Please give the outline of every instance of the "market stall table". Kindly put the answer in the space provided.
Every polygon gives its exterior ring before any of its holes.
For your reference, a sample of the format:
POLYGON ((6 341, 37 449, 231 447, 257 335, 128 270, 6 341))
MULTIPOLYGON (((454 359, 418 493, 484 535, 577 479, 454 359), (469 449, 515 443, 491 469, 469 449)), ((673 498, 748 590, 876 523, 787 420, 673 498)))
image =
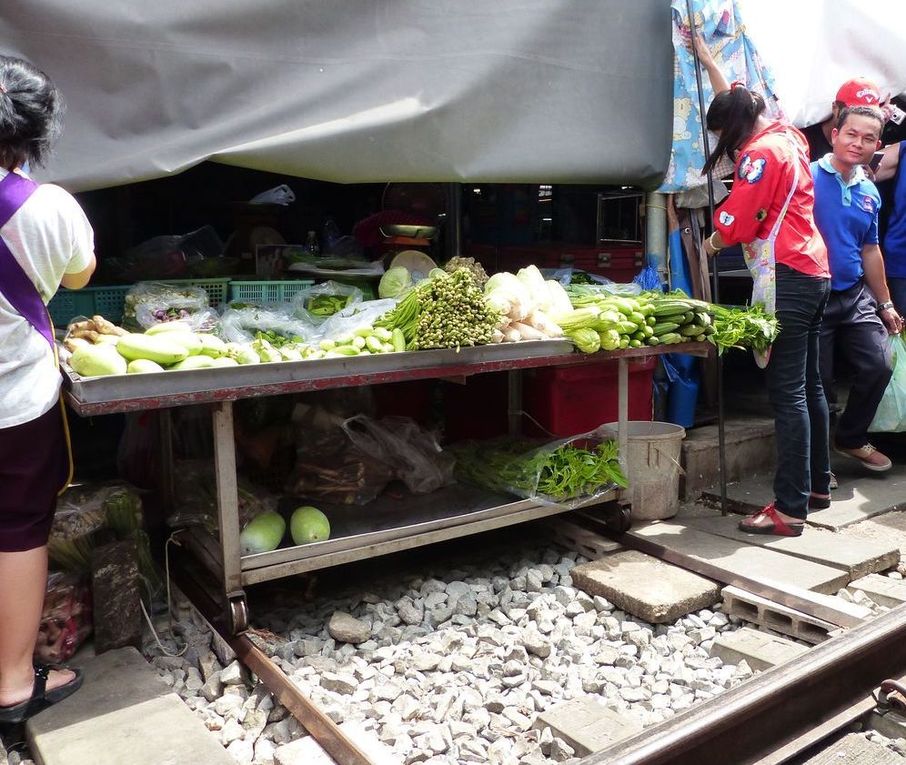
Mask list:
MULTIPOLYGON (((463 348, 251 365, 241 367, 84 378, 66 370, 66 402, 80 416, 161 409, 164 499, 172 505, 172 439, 169 408, 210 403, 212 411, 219 539, 196 527, 180 532, 179 540, 217 581, 217 592, 210 595, 223 607, 227 626, 233 633, 246 629, 248 616, 244 586, 462 536, 565 512, 568 508, 532 500, 519 500, 463 485, 452 485, 430 495, 394 501, 379 498, 381 512, 349 512, 333 520, 336 535, 325 541, 249 555, 241 555, 233 411, 233 402, 241 399, 423 379, 460 379, 480 373, 503 371, 510 372, 510 428, 516 433, 521 405, 520 370, 531 368, 588 364, 605 359, 618 360, 618 440, 623 454, 627 447, 628 362, 670 352, 706 356, 713 347, 703 341, 581 355, 566 341, 546 340, 463 348)), ((599 504, 621 498, 616 489, 588 504, 599 504)))

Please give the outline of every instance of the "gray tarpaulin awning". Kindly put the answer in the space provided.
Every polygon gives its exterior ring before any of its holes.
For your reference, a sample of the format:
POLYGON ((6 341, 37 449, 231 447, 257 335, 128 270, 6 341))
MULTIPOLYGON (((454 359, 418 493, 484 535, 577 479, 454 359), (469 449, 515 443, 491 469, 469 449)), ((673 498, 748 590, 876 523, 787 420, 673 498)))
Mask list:
POLYGON ((205 160, 335 182, 406 181, 612 183, 657 187, 668 163, 671 139, 673 62, 669 0, 496 0, 492 2, 425 0, 47 0, 4 0, 0 8, 0 51, 32 60, 56 79, 68 103, 65 131, 50 165, 38 175, 76 191, 111 186, 178 172, 205 160))

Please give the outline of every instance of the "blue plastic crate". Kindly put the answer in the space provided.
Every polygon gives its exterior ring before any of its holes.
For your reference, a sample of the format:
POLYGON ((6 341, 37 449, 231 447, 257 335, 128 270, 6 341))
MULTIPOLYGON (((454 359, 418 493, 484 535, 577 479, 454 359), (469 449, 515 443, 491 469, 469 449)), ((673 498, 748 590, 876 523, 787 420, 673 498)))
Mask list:
POLYGON ((303 290, 312 286, 314 282, 309 280, 259 281, 234 281, 230 282, 230 302, 269 303, 288 302, 292 300, 294 296, 303 290))

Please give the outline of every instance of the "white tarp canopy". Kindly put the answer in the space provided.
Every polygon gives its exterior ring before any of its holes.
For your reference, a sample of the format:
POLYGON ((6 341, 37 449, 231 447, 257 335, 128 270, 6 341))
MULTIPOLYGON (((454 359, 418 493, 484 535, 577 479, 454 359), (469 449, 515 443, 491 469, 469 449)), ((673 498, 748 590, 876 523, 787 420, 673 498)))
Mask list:
POLYGON ((64 135, 50 166, 38 176, 81 191, 177 173, 207 159, 250 168, 338 182, 415 181, 617 183, 656 188, 666 168, 670 147, 672 60, 668 0, 495 0, 491 2, 424 0, 156 0, 152 2, 112 2, 108 0, 4 0, 0 5, 0 52, 30 59, 57 81, 69 105, 64 135))
POLYGON ((839 86, 850 77, 864 76, 874 81, 884 94, 898 95, 906 90, 906 2, 901 0, 737 0, 747 29, 763 61, 773 73, 776 92, 786 116, 800 127, 822 121, 830 115, 830 107, 839 86))

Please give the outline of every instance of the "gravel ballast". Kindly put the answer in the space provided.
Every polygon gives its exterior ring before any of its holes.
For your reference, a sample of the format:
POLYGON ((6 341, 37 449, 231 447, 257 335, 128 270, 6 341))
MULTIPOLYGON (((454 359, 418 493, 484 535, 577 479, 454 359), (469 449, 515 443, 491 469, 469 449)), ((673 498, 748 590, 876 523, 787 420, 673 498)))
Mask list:
MULTIPOLYGON (((704 609, 669 625, 649 625, 619 610, 602 597, 590 597, 572 586, 571 568, 587 559, 552 547, 523 546, 511 552, 464 564, 461 560, 421 576, 396 573, 305 602, 286 602, 287 586, 267 609, 255 607, 256 640, 301 690, 335 721, 353 724, 376 735, 402 763, 545 763, 569 760, 575 753, 551 729, 533 729, 536 716, 556 704, 587 695, 647 726, 736 685, 752 673, 746 664, 726 665, 708 653, 716 634, 736 628, 738 621, 716 610, 704 609)), ((259 765, 295 765, 289 744, 306 733, 235 661, 223 667, 209 647, 210 635, 201 619, 186 609, 180 626, 191 647, 181 659, 157 655, 151 659, 163 677, 201 717, 239 763, 259 765)))

